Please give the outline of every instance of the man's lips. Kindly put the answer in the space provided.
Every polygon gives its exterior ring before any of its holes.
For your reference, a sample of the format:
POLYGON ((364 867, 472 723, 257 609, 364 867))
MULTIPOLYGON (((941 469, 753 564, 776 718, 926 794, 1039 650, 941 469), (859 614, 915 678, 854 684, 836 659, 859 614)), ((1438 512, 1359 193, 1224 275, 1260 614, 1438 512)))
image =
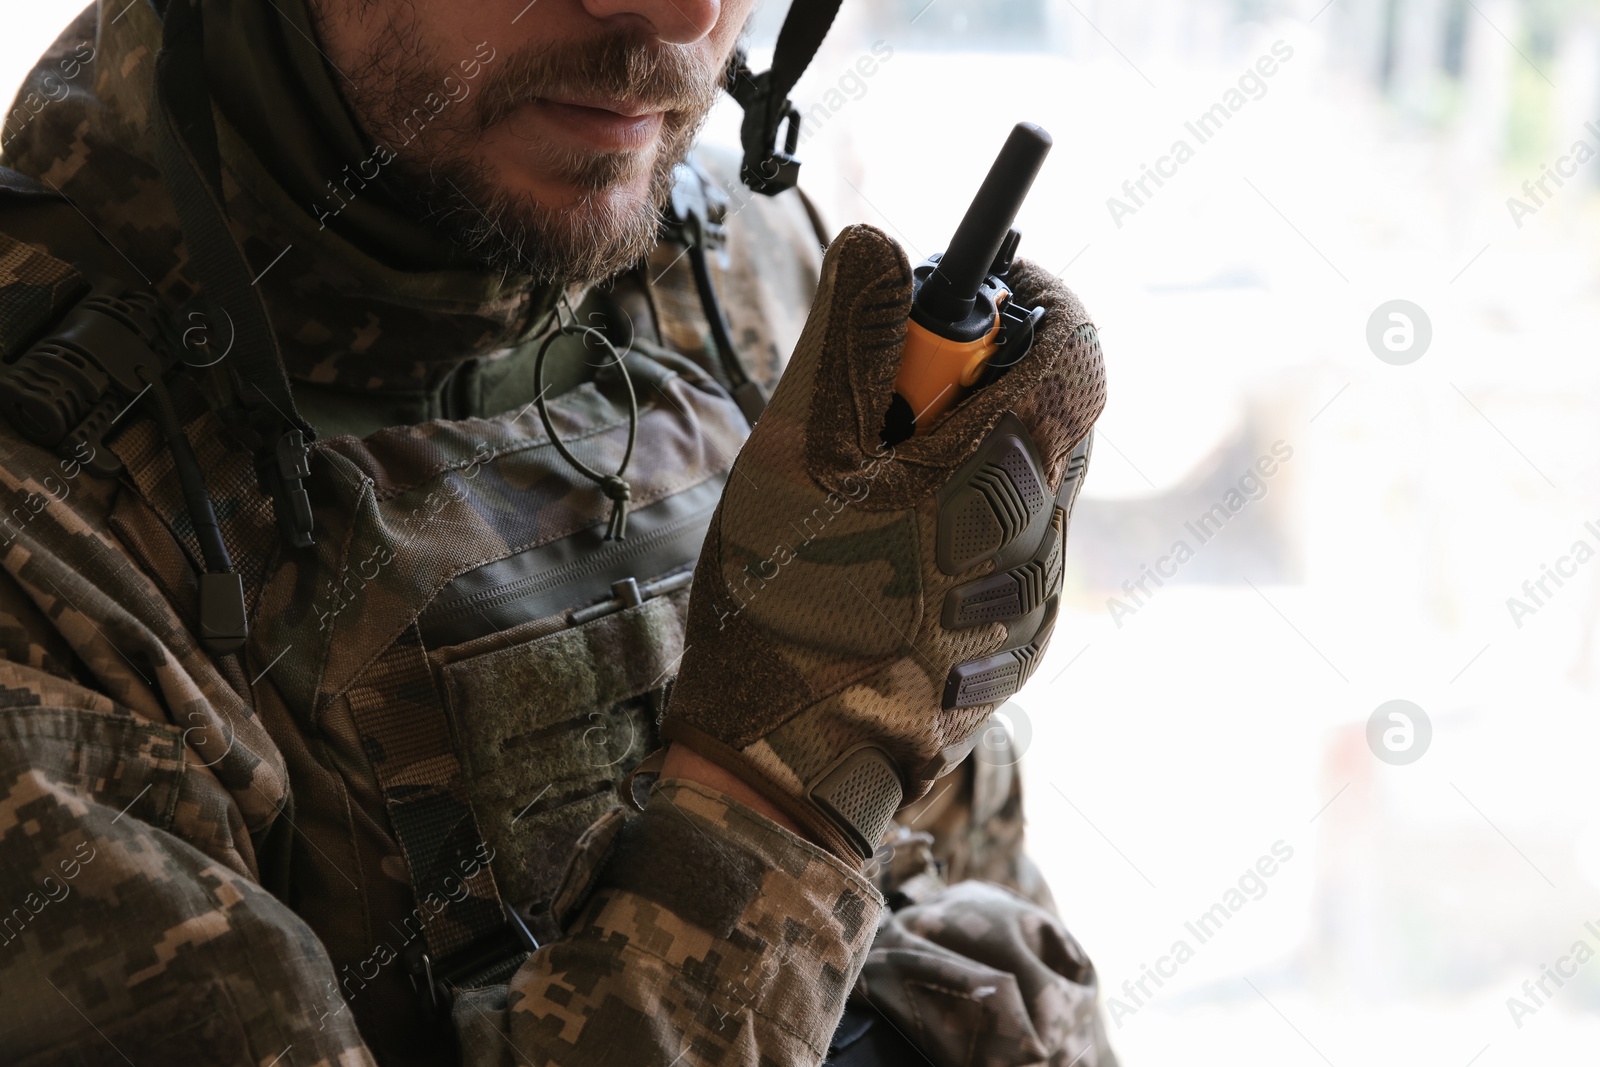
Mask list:
POLYGON ((656 142, 666 115, 656 106, 630 101, 583 99, 541 99, 531 102, 527 109, 539 125, 562 139, 580 141, 588 147, 603 151, 641 150, 656 142))
POLYGON ((598 110, 625 117, 641 117, 653 114, 660 114, 666 109, 658 105, 642 101, 621 100, 597 96, 542 97, 539 101, 588 110, 598 110))

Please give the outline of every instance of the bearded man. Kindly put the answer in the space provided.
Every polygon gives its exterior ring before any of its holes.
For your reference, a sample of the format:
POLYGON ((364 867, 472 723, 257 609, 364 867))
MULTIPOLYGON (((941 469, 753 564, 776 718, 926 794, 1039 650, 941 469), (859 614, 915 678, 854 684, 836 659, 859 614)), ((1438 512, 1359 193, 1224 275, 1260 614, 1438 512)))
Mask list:
MULTIPOLYGON (((895 242, 864 226, 827 241, 773 139, 793 77, 751 76, 736 47, 754 0, 116 0, 86 10, 38 62, 8 123, 0 181, 0 481, 0 1045, 7 1063, 408 1064, 1109 1064, 1092 970, 1021 849, 1020 786, 1004 734, 985 724, 1042 653, 1056 611, 1066 527, 1105 390, 1095 330, 1072 294, 1025 262, 1011 272, 1018 294, 1046 310, 1029 356, 917 437, 888 448, 881 437, 910 302, 912 271, 895 242), (692 150, 697 131, 724 84, 753 110, 758 143, 743 169, 692 150), (989 606, 979 618, 941 607, 981 583, 989 606)), ((813 50, 837 3, 790 16, 813 50)))

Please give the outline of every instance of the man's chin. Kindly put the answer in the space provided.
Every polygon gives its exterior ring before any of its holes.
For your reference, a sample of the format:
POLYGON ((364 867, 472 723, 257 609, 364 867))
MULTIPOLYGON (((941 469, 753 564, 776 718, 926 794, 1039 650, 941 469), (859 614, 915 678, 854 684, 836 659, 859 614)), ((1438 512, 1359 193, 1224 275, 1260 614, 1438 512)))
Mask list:
POLYGON ((660 214, 670 195, 675 165, 687 156, 699 124, 670 122, 657 142, 643 150, 607 151, 580 148, 571 142, 506 136, 505 127, 492 128, 463 152, 437 155, 426 161, 397 160, 389 172, 401 193, 418 207, 422 217, 455 243, 463 257, 485 268, 528 276, 540 283, 588 284, 604 280, 637 264, 649 254, 659 236, 660 214))
POLYGON ((602 175, 549 168, 496 160, 483 170, 503 196, 526 205, 536 205, 551 217, 575 216, 593 221, 608 217, 652 212, 655 206, 652 200, 654 188, 652 169, 637 164, 618 174, 614 169, 602 175))
POLYGON ((526 158, 507 162, 480 158, 465 163, 436 165, 427 175, 425 187, 418 189, 427 215, 449 235, 467 257, 486 268, 531 276, 536 282, 594 283, 625 270, 647 256, 659 235, 659 209, 670 188, 670 167, 643 165, 636 155, 608 171, 601 165, 577 174, 530 166, 526 158))

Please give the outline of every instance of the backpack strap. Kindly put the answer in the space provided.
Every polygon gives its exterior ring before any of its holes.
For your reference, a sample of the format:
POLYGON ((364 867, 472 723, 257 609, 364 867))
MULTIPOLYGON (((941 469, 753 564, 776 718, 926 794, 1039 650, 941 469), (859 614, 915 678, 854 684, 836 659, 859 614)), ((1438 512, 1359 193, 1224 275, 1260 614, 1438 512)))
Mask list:
POLYGON ((771 196, 795 187, 801 165, 794 155, 799 139, 801 116, 788 97, 819 50, 842 5, 842 0, 793 0, 777 40, 771 69, 756 75, 749 69, 744 49, 740 49, 725 87, 746 112, 740 135, 745 152, 741 177, 754 192, 771 196), (778 135, 787 123, 785 147, 778 149, 778 135))
POLYGON ((299 415, 266 305, 241 248, 231 234, 221 199, 221 164, 205 72, 201 5, 197 1, 163 5, 163 44, 156 58, 155 95, 150 115, 162 178, 178 215, 187 248, 198 276, 204 279, 201 293, 218 317, 233 324, 234 340, 229 371, 237 383, 238 400, 254 440, 252 449, 262 490, 272 496, 285 542, 301 549, 313 544, 314 517, 305 484, 310 476, 310 444, 316 436, 312 426, 299 415))

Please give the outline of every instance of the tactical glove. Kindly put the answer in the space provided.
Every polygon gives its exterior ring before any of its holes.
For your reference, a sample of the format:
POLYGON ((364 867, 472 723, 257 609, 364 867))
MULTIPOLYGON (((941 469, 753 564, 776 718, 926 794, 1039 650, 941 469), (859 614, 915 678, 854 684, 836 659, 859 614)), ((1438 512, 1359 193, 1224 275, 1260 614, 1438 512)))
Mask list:
POLYGON ((1049 273, 1020 260, 1008 278, 1022 307, 1045 307, 1031 351, 995 382, 974 393, 928 430, 891 448, 881 442, 910 310, 913 274, 901 249, 879 230, 861 225, 841 233, 829 250, 810 318, 783 378, 734 466, 696 569, 683 661, 661 732, 739 774, 843 859, 868 857, 897 808, 924 795, 933 780, 963 760, 992 709, 1021 686, 1039 661, 1056 617, 1067 520, 1087 466, 1091 427, 1105 403, 1104 373, 1095 330, 1078 300, 1049 273))
POLYGON ((1085 952, 1053 914, 1000 885, 968 880, 949 887, 925 902, 884 914, 853 995, 874 1008, 935 1067, 1020 1067, 1047 1064, 1081 1067, 1116 1067, 1098 1007, 1098 977, 1085 952))

